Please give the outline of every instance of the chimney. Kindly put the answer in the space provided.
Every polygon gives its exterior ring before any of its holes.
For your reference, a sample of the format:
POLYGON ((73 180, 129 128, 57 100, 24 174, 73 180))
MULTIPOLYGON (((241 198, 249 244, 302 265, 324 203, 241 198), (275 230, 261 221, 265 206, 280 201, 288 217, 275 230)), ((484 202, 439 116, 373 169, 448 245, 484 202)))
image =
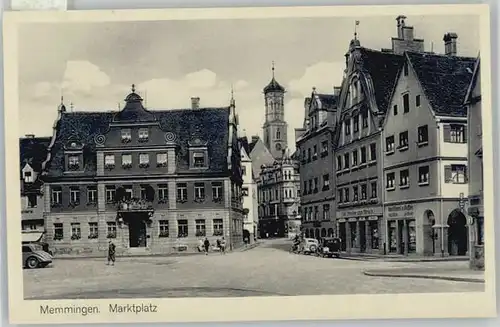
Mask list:
POLYGON ((191 100, 191 105, 192 109, 197 110, 195 109, 199 109, 199 105, 200 99, 199 97, 192 97, 191 100))
POLYGON ((456 56, 457 54, 457 41, 458 35, 455 33, 446 33, 443 38, 444 43, 445 47, 445 55, 450 56, 456 56))
POLYGON ((337 86, 335 86, 334 89, 334 94, 335 96, 339 96, 341 91, 341 87, 337 86))
POLYGON ((26 134, 25 137, 29 139, 32 139, 36 136, 33 134, 26 134))
POLYGON ((405 26, 405 20, 407 17, 403 15, 400 15, 396 18, 397 22, 398 38, 400 39, 404 39, 404 31, 403 33, 405 26))

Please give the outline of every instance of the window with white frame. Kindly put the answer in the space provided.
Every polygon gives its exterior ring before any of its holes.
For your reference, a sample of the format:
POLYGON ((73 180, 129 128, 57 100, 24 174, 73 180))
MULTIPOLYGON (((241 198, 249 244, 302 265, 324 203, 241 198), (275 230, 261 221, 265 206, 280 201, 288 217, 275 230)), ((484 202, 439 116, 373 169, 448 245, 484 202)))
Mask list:
POLYGON ((213 236, 222 236, 223 234, 223 219, 213 219, 213 236))
POLYGON ((81 239, 81 228, 80 223, 71 223, 71 239, 73 240, 77 240, 81 239))
POLYGON ((89 204, 93 204, 97 203, 97 187, 95 186, 89 186, 87 189, 87 203, 89 204))
POLYGON ((329 220, 330 218, 330 204, 324 204, 323 207, 323 219, 321 220, 329 220))
POLYGON ((367 198, 367 184, 361 184, 360 189, 361 187, 361 200, 366 200, 367 198))
POLYGON ((403 169, 405 170, 401 170, 399 176, 400 174, 400 186, 401 188, 408 187, 410 182, 409 177, 409 170, 407 169, 403 169))
POLYGON ((422 166, 418 168, 419 170, 419 179, 418 181, 419 185, 428 185, 429 183, 429 166, 422 166))
POLYGON ((164 237, 162 238, 169 237, 169 221, 167 220, 159 220, 159 237, 164 237))
POLYGON ((194 199, 200 201, 205 199, 205 187, 204 183, 195 183, 194 186, 194 199))
POLYGON ((157 166, 160 167, 166 167, 168 158, 167 153, 158 153, 156 156, 157 166))
POLYGON ((178 223, 178 228, 177 237, 179 238, 183 238, 188 237, 188 220, 182 219, 177 221, 178 223))
POLYGON ((161 203, 166 203, 166 202, 168 198, 168 185, 164 184, 159 184, 158 187, 158 201, 161 203))
POLYGON ((358 195, 358 186, 353 186, 353 201, 355 202, 359 200, 358 195))
POLYGON ((395 188, 395 173, 393 172, 391 172, 386 174, 386 189, 391 190, 395 188))
POLYGON ((98 223, 96 222, 90 222, 88 223, 89 227, 89 233, 88 238, 91 239, 97 239, 98 237, 99 232, 98 223))
POLYGON ((141 153, 140 155, 139 153, 139 166, 141 167, 145 167, 149 166, 149 154, 145 153, 141 153))
POLYGON ((59 187, 54 187, 51 191, 51 204, 54 206, 61 205, 62 203, 62 189, 59 187))
POLYGON ((131 167, 132 165, 132 155, 130 154, 123 154, 122 157, 122 166, 125 167, 131 167))
POLYGON ((24 174, 24 179, 25 183, 33 183, 34 180, 32 171, 25 171, 24 174))
POLYGON ((140 128, 138 132, 138 135, 139 141, 144 142, 148 140, 149 138, 149 132, 147 128, 140 128))
POLYGON ((201 237, 206 236, 206 228, 205 219, 196 219, 195 221, 196 235, 197 237, 201 237))
POLYGON ((466 137, 466 126, 462 124, 453 124, 449 125, 443 125, 444 142, 451 143, 466 143, 467 138, 466 137))
POLYGON ((115 201, 115 197, 116 191, 115 186, 106 186, 106 203, 112 203, 115 201))
POLYGON ((68 169, 71 170, 76 170, 80 168, 80 159, 78 155, 72 155, 68 156, 68 169))
POLYGON ((404 131, 399 134, 399 149, 402 150, 408 149, 408 131, 404 131))
POLYGON ((177 202, 183 202, 187 201, 187 184, 185 183, 177 183, 177 202))
POLYGON ((386 153, 389 154, 393 153, 394 151, 395 142, 394 141, 394 136, 392 135, 387 137, 386 138, 386 153))
POLYGON ((105 163, 105 167, 107 168, 111 168, 115 166, 115 155, 113 154, 108 154, 104 156, 105 163))
POLYGON ((445 183, 463 184, 467 183, 467 166, 465 165, 455 164, 453 165, 446 165, 445 168, 445 183))
POLYGON ((129 128, 125 129, 122 129, 121 132, 121 138, 122 142, 130 142, 131 140, 131 129, 127 129, 129 128))
POLYGON ((110 222, 107 222, 107 238, 109 239, 113 239, 117 237, 117 223, 114 221, 110 222))

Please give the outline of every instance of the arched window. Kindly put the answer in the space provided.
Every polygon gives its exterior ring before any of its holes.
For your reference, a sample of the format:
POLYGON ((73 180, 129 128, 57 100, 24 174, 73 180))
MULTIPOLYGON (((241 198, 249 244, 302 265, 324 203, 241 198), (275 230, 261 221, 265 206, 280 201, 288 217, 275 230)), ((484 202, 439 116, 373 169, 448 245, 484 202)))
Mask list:
POLYGON ((281 137, 281 133, 279 127, 276 131, 276 139, 280 139, 281 137))

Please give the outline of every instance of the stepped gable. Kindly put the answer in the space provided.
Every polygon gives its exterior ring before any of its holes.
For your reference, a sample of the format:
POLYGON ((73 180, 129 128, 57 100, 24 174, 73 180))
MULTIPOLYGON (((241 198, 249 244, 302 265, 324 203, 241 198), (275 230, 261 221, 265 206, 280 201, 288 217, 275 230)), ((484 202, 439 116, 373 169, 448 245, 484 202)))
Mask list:
POLYGON ((463 104, 463 100, 465 97, 472 78, 477 58, 442 55, 425 53, 407 52, 408 59, 420 82, 426 97, 437 115, 444 116, 452 116, 467 117, 467 111, 463 104))

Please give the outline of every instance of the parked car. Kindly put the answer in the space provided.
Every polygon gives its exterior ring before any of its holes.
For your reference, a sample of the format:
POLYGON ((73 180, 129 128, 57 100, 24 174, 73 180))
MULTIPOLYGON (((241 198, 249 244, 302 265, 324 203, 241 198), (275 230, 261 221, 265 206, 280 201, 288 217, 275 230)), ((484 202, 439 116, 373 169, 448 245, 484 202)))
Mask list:
POLYGON ((301 252, 305 254, 314 254, 316 253, 319 246, 319 244, 318 240, 310 238, 304 238, 302 241, 300 246, 299 247, 301 252))
POLYGON ((52 257, 48 252, 44 251, 42 246, 37 244, 22 244, 23 266, 26 268, 32 269, 37 268, 43 268, 49 265, 52 261, 52 257))
POLYGON ((334 256, 338 258, 340 255, 341 240, 338 238, 323 238, 320 247, 320 255, 323 257, 330 257, 330 258, 334 256))

